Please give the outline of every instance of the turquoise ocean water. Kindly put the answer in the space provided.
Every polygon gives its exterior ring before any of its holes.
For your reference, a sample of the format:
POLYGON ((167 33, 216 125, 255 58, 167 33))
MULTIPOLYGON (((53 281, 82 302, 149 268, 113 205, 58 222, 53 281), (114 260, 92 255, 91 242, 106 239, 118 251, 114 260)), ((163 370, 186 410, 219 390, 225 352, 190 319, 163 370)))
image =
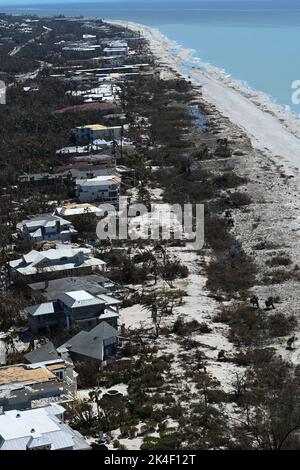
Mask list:
POLYGON ((284 106, 289 106, 296 114, 300 115, 300 106, 292 103, 292 82, 300 79, 300 0, 237 0, 175 1, 170 0, 133 2, 125 0, 121 1, 114 0, 95 3, 70 3, 50 4, 44 3, 28 6, 0 6, 0 12, 25 13, 44 15, 58 14, 130 20, 159 28, 161 32, 182 46, 196 50, 194 56, 224 70, 234 78, 246 83, 250 86, 266 93, 275 101, 284 106))

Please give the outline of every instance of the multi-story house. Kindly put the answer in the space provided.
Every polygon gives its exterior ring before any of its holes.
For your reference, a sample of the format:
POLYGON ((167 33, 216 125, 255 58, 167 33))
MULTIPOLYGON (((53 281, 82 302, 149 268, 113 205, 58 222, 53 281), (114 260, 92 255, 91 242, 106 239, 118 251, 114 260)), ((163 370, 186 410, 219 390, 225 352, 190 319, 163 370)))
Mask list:
POLYGON ((52 404, 45 407, 23 411, 15 410, 8 411, 0 415, 0 450, 12 451, 19 450, 89 450, 90 447, 80 433, 64 423, 64 417, 65 409, 60 405, 52 404))
POLYGON ((101 139, 112 141, 114 140, 119 141, 122 136, 122 126, 106 126, 98 124, 88 125, 75 128, 75 138, 76 142, 80 143, 93 142, 94 140, 101 139))
POLYGON ((83 329, 90 330, 104 320, 115 328, 117 328, 118 322, 118 308, 119 300, 106 294, 94 295, 84 290, 63 293, 59 295, 57 300, 27 307, 25 310, 28 320, 30 328, 34 334, 36 334, 48 328, 60 326, 60 327, 69 329, 73 325, 77 325, 83 329))
POLYGON ((77 247, 73 245, 68 245, 58 244, 55 249, 51 249, 44 251, 33 250, 18 259, 9 262, 11 278, 14 281, 19 278, 26 282, 34 282, 48 279, 52 279, 72 275, 88 274, 99 271, 104 271, 106 266, 105 262, 97 258, 93 257, 91 249, 87 248, 77 247))
POLYGON ((118 206, 120 192, 121 178, 113 173, 112 175, 100 176, 94 178, 84 179, 78 179, 76 182, 76 194, 79 199, 81 203, 92 202, 108 202, 118 206))
POLYGON ((34 408, 44 406, 50 402, 61 403, 72 402, 74 393, 77 391, 77 375, 73 368, 73 364, 69 357, 67 361, 63 359, 56 353, 56 358, 41 362, 30 364, 22 364, 0 367, 0 410, 5 411, 16 409, 21 410, 34 408))
POLYGON ((26 240, 35 242, 52 240, 71 241, 73 236, 77 234, 77 232, 74 228, 71 222, 56 215, 48 214, 43 214, 37 216, 31 217, 26 220, 24 220, 17 225, 17 228, 22 238, 26 240))

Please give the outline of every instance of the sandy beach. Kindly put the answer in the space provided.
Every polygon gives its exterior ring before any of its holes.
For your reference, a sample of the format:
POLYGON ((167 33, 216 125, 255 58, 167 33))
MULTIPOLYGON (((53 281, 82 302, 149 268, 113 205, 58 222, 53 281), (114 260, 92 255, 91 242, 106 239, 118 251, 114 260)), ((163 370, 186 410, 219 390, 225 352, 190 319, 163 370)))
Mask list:
POLYGON ((198 59, 193 57, 193 50, 183 48, 163 35, 156 29, 135 23, 123 21, 107 21, 111 23, 126 27, 135 31, 140 31, 149 42, 152 52, 162 66, 166 67, 189 78, 197 85, 202 85, 203 98, 208 103, 215 106, 221 114, 230 119, 231 122, 245 131, 251 140, 253 147, 265 153, 267 157, 273 159, 278 165, 282 165, 286 174, 294 177, 299 188, 300 184, 299 168, 300 164, 300 121, 289 111, 274 103, 264 94, 243 86, 240 82, 233 80, 217 68, 202 62, 198 59))
MULTIPOLYGON (((252 204, 245 210, 234 210, 235 225, 234 230, 237 240, 241 241, 246 252, 255 259, 261 276, 268 270, 267 262, 271 256, 279 255, 287 252, 296 267, 300 262, 300 250, 299 243, 300 219, 299 200, 300 178, 298 166, 300 162, 300 123, 292 113, 273 103, 265 94, 244 87, 237 81, 231 79, 218 69, 193 58, 193 51, 181 47, 164 36, 157 30, 142 25, 119 21, 113 23, 142 33, 149 41, 150 47, 159 64, 162 78, 174 78, 179 73, 194 82, 195 86, 202 85, 201 100, 205 102, 214 122, 218 122, 220 134, 235 139, 235 147, 242 146, 246 135, 250 139, 252 146, 236 161, 235 172, 249 180, 244 188, 252 199, 252 204), (267 241, 270 247, 259 251, 255 250, 257 243, 267 241)), ((190 291, 181 313, 189 317, 208 322, 213 331, 208 341, 201 341, 209 361, 206 369, 219 380, 223 388, 228 389, 235 371, 232 363, 218 363, 214 347, 224 349, 230 354, 233 350, 232 344, 228 344, 226 331, 216 329, 212 319, 217 307, 202 284, 206 273, 199 273, 196 254, 192 259, 187 260, 182 249, 175 254, 183 263, 188 265, 190 271, 189 284, 194 287, 194 294, 190 291)), ((276 305, 276 312, 284 315, 288 312, 299 318, 298 300, 299 294, 299 283, 295 279, 272 285, 266 285, 258 280, 257 285, 253 287, 253 292, 263 299, 269 296, 280 297, 280 303, 276 305)), ((269 341, 282 357, 295 364, 299 363, 299 351, 292 354, 285 349, 286 338, 273 339, 269 341)), ((139 306, 127 308, 121 315, 125 323, 132 326, 146 319, 139 306)), ((215 163, 206 161, 207 166, 215 163)))

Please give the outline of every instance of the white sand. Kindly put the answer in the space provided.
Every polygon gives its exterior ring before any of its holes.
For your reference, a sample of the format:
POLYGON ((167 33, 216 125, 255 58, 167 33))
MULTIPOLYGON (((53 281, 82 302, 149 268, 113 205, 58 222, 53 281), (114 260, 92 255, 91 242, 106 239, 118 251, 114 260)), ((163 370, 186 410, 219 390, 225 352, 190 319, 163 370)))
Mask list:
POLYGON ((273 159, 284 166, 286 173, 297 178, 297 184, 300 184, 299 168, 300 164, 300 120, 296 119, 292 113, 270 101, 266 95, 243 86, 237 81, 231 79, 219 69, 191 57, 192 50, 184 49, 161 34, 159 30, 135 23, 122 21, 111 21, 111 23, 118 24, 140 32, 149 40, 151 49, 162 66, 171 67, 174 71, 181 72, 186 66, 187 61, 191 66, 188 73, 190 78, 197 84, 203 85, 203 97, 207 103, 214 105, 221 113, 245 131, 249 136, 254 147, 266 153, 267 157, 273 159), (247 93, 251 97, 245 97, 242 93, 247 93))

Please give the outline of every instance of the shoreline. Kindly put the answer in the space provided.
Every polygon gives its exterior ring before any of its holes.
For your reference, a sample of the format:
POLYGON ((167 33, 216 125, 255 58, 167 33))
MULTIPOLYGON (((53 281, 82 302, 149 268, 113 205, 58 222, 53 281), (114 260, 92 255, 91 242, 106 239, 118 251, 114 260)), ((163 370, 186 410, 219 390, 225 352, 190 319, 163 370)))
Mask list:
POLYGON ((292 177, 300 188, 300 176, 299 172, 300 160, 300 122, 292 112, 275 103, 264 93, 245 86, 240 82, 230 77, 222 70, 193 57, 195 51, 184 47, 169 39, 157 29, 137 23, 120 20, 103 20, 108 23, 121 26, 132 30, 141 32, 148 41, 152 52, 161 66, 173 71, 190 80, 197 86, 202 86, 202 98, 208 105, 213 106, 225 117, 244 131, 249 137, 254 148, 262 152, 277 164, 283 167, 287 175, 292 177), (188 73, 182 71, 187 68, 188 73))

